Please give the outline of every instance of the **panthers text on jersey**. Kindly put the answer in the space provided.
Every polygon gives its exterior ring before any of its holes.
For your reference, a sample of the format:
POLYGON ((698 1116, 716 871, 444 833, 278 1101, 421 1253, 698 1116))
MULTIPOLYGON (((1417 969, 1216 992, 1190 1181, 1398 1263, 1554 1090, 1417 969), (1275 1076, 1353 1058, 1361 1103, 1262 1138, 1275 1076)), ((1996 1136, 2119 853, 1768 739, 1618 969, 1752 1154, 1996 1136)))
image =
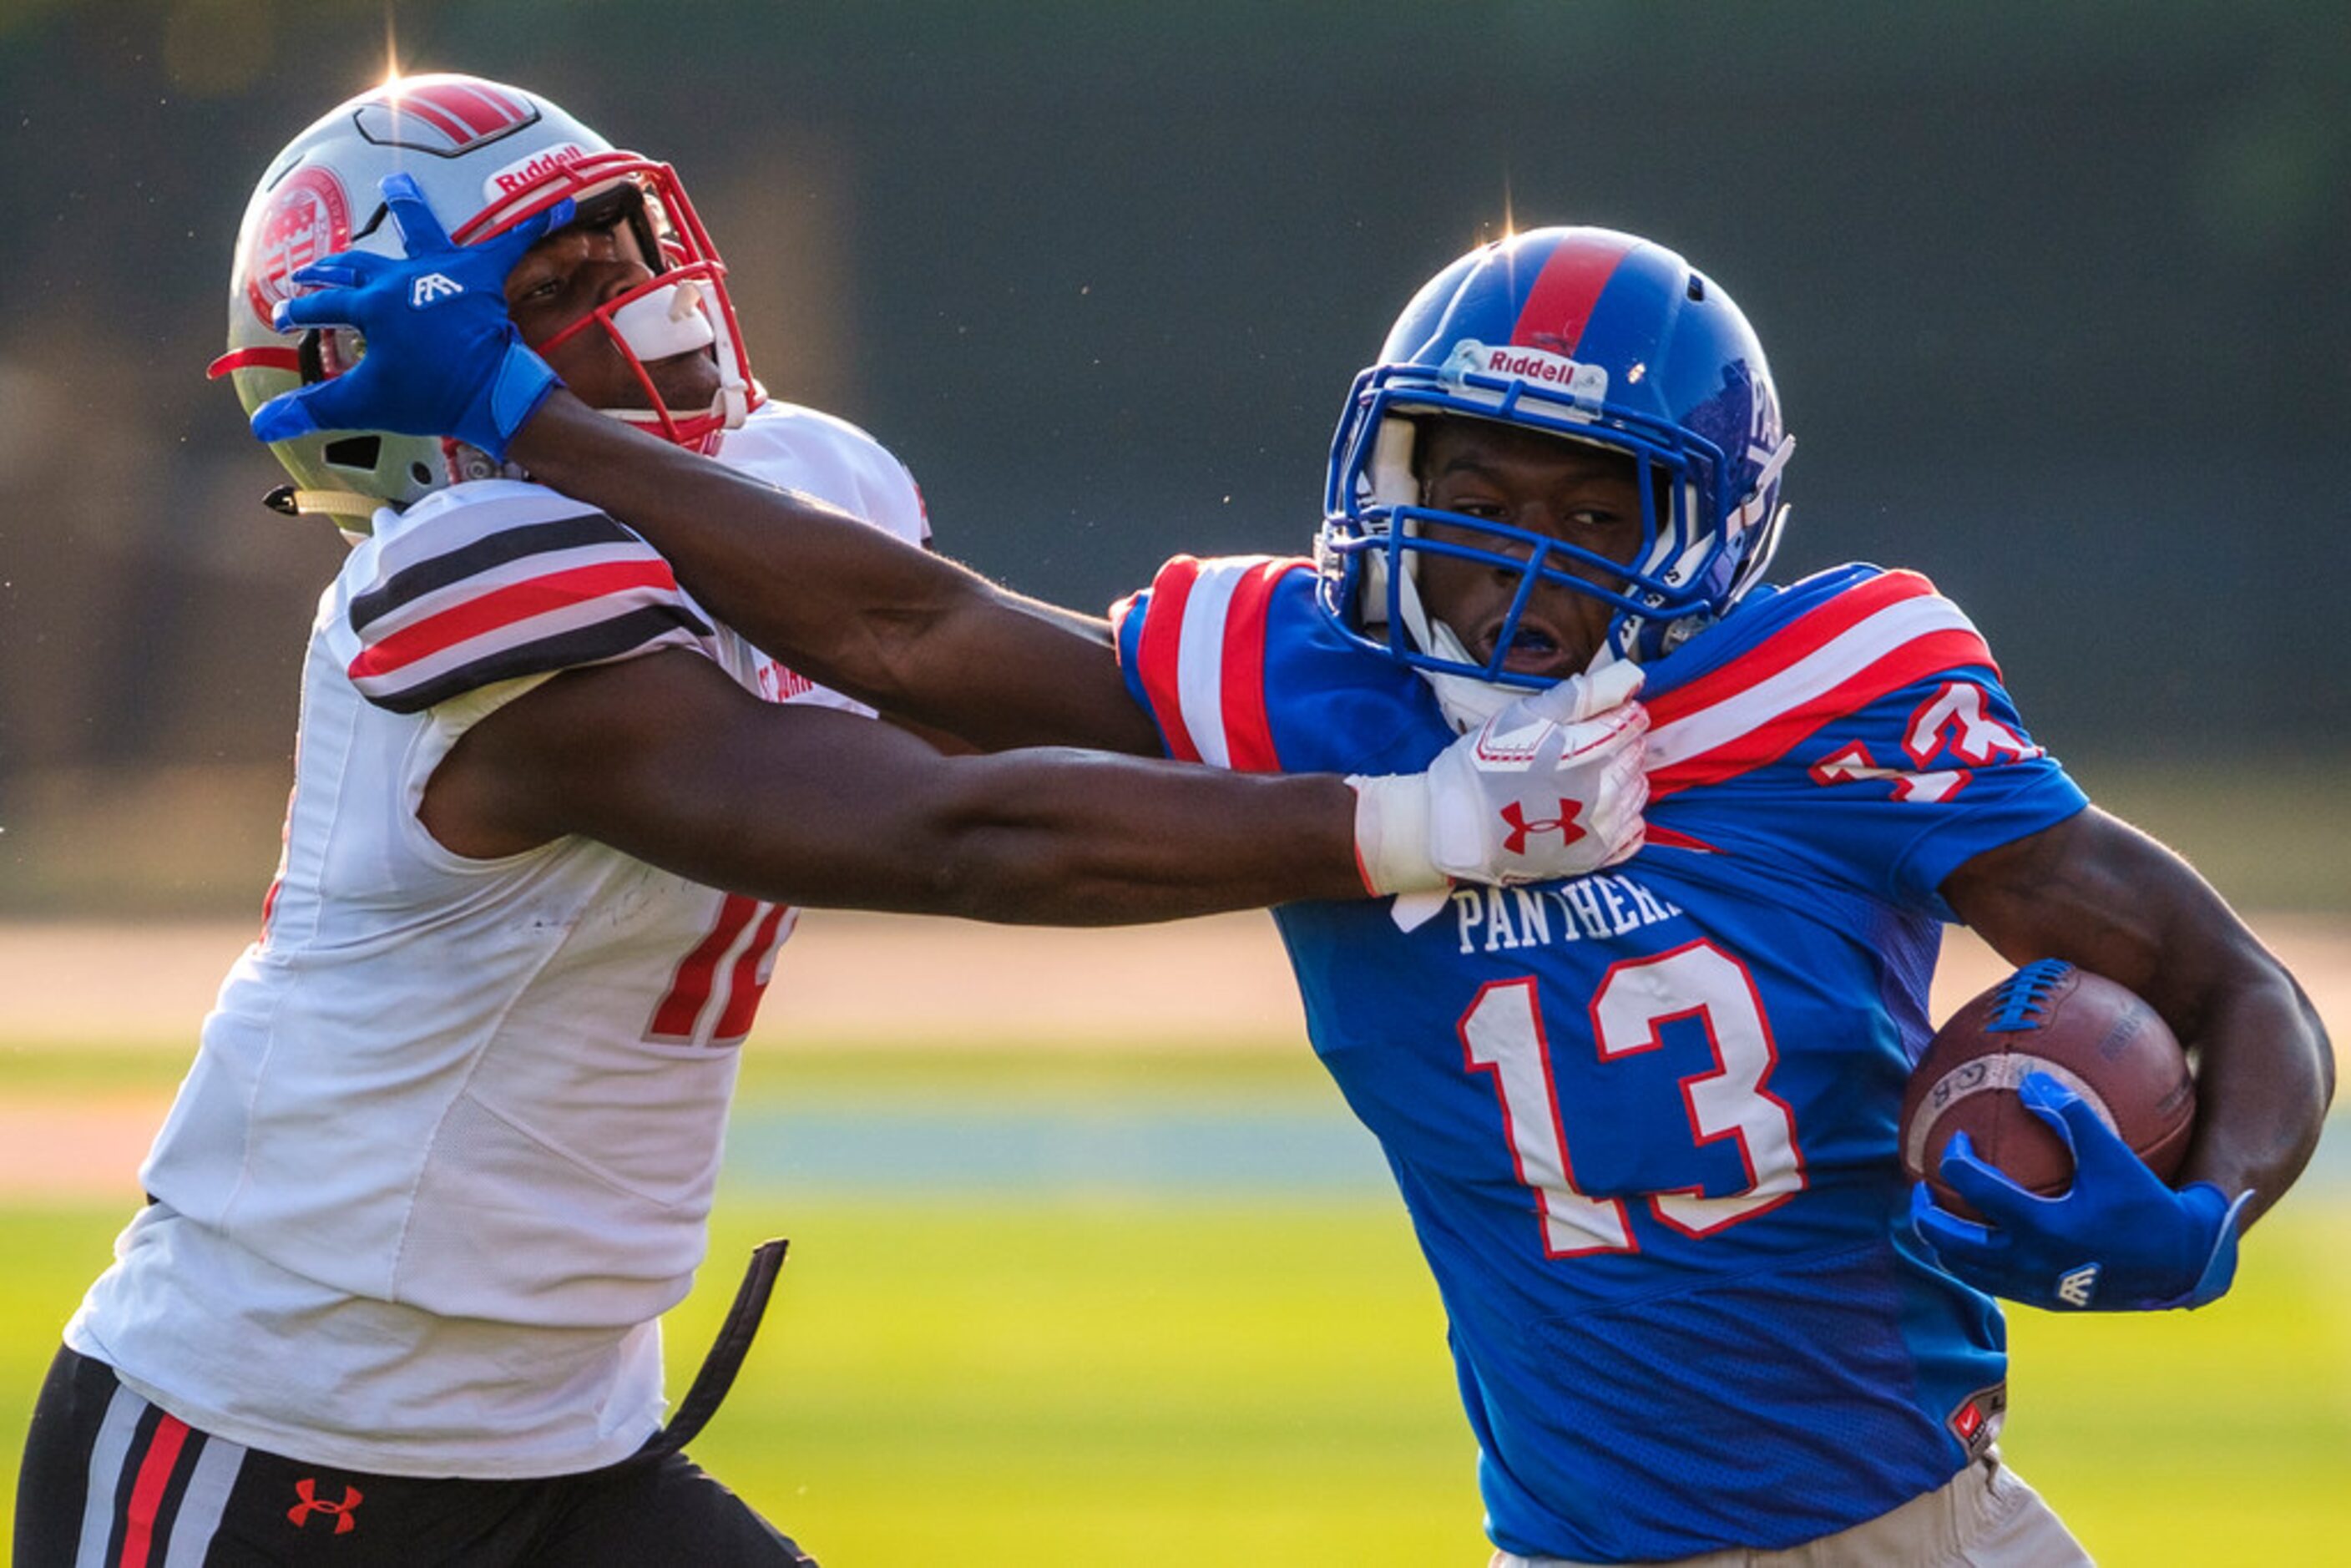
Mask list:
MULTIPOLYGON (((2022 728, 1977 630, 1919 576, 1851 566, 1750 599, 1646 673, 1652 800, 1646 848, 1603 873, 1520 888, 1461 887, 1418 916, 1383 903, 1290 904, 1274 912, 1299 979, 1313 1047, 1385 1152, 1441 1292, 1494 1541, 1520 1554, 1613 1562, 1677 1558, 1728 1546, 1782 1547, 1844 1529, 1941 1485, 1993 1438, 2004 1404, 2004 1328, 1995 1305, 1924 1261, 1897 1221, 1908 1193, 1896 1159, 1896 1115, 1907 1071, 1930 1033, 1926 998, 1948 909, 1937 887, 1964 860, 2070 817, 2085 797, 2022 728)), ((1238 768, 1384 773, 1419 769, 1452 737, 1427 685, 1402 665, 1344 643, 1318 610, 1309 562, 1179 558, 1113 612, 1129 686, 1155 715, 1171 754, 1238 768)))
MULTIPOLYGON (((151 1197, 66 1333, 71 1348, 113 1365, 124 1384, 189 1426, 255 1448, 367 1472, 504 1478, 573 1473, 625 1458, 659 1426, 663 1403, 657 1316, 684 1295, 702 1255, 737 1060, 793 912, 692 883, 584 839, 563 839, 502 860, 465 860, 437 844, 415 815, 433 770, 473 723, 563 669, 674 648, 695 649, 769 699, 856 706, 772 662, 700 611, 646 543, 606 517, 532 483, 486 479, 436 492, 401 515, 384 510, 323 597, 305 665, 295 785, 263 936, 233 967, 141 1179, 151 1197)), ((721 461, 840 506, 914 542, 925 532, 918 494, 897 460, 853 427, 811 411, 769 402, 723 440, 721 461)))

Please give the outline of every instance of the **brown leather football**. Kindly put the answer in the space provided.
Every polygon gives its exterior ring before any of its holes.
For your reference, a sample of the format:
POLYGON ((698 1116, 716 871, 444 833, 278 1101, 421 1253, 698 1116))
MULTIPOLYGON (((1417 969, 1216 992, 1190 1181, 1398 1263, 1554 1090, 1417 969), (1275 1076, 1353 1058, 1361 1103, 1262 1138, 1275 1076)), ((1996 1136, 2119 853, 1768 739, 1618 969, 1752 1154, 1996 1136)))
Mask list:
POLYGON ((1901 1158, 1911 1177, 1927 1179, 1938 1204, 1968 1218, 1980 1218, 1940 1181, 1938 1169, 1945 1146, 1956 1131, 1967 1130, 1977 1155, 2030 1190, 2046 1196, 2064 1192, 2072 1183, 2072 1161, 2057 1134, 2023 1104, 2016 1091, 2029 1071, 2047 1071, 2082 1096, 2167 1183, 2177 1174, 2192 1134, 2196 1105, 2194 1078, 2174 1033, 2147 1002, 2120 984, 2053 959, 2027 965, 1963 1006, 1935 1034, 1914 1071, 1901 1112, 1901 1158))

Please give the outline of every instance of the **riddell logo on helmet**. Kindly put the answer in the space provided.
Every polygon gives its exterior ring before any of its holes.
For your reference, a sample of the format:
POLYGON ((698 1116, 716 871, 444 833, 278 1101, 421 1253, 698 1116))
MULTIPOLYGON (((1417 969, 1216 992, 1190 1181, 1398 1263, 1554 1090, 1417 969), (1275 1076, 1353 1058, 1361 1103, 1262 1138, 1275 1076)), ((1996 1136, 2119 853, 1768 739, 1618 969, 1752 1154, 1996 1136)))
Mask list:
POLYGON ((587 150, 579 144, 568 142, 559 147, 545 151, 492 173, 485 183, 483 193, 486 200, 512 196, 528 189, 551 174, 587 158, 587 150))
POLYGON ((1471 339, 1458 342, 1439 372, 1445 379, 1458 382, 1468 375, 1528 382, 1558 390, 1578 401, 1599 401, 1606 397, 1610 379, 1606 369, 1541 350, 1510 345, 1489 346, 1471 339))

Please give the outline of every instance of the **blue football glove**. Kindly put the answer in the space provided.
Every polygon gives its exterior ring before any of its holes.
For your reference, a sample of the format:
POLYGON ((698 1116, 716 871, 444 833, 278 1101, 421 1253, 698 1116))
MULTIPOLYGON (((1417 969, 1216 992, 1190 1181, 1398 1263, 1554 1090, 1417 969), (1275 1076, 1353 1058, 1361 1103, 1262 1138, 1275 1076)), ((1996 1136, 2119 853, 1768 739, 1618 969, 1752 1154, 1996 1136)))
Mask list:
POLYGON ((2230 1287, 2237 1261, 2239 1219, 2251 1191, 2231 1201, 2212 1183, 2198 1183, 2176 1191, 2158 1177, 2083 1099, 2048 1073, 2032 1072, 2020 1084, 2020 1098, 2066 1143, 2076 1166, 2071 1188, 2063 1196, 2043 1198, 2019 1186, 1975 1155, 1965 1133, 1953 1135, 1940 1166, 1942 1180, 1993 1223, 1988 1226, 1958 1218, 1935 1204, 1924 1181, 1913 1190, 1910 1218, 1915 1231, 1948 1272, 1986 1292, 2046 1309, 2131 1311, 2203 1306, 2230 1287))
POLYGON ((394 173, 380 184, 406 254, 404 260, 355 249, 340 252, 296 271, 293 281, 319 288, 277 303, 274 323, 281 332, 305 327, 350 326, 361 332, 367 347, 355 367, 338 377, 272 398, 253 413, 250 426, 264 442, 288 440, 321 430, 371 430, 418 435, 452 435, 502 460, 514 434, 560 382, 544 361, 524 344, 507 310, 502 288, 507 274, 533 243, 573 216, 569 199, 478 245, 460 247, 449 239, 411 174, 394 173))

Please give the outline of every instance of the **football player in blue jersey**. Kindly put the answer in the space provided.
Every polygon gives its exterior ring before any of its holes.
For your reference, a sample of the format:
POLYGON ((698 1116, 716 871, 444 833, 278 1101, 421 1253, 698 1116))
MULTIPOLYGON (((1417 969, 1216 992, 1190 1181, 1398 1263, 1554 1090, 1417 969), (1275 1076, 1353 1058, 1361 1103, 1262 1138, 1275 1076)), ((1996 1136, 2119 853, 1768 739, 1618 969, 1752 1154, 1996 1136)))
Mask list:
MULTIPOLYGON (((1414 767, 1551 682, 1639 671, 1650 788, 1645 849, 1621 864, 1548 883, 1279 908, 1315 1050, 1385 1152, 1442 1296, 1498 1563, 2061 1563, 2085 1560, 2061 1521, 1999 1460, 2006 1355, 1997 1296, 2068 1311, 2198 1307, 2229 1289, 2241 1231, 2285 1192, 2313 1151, 2333 1086, 2330 1046, 2295 981, 2179 857, 2096 809, 2027 731, 1976 628, 1917 574, 1850 565, 1782 587, 1766 581, 1792 446, 1762 349, 1731 298, 1669 249, 1608 229, 1545 227, 1476 248, 1425 284, 1347 398, 1333 446, 1315 559, 1176 559, 1103 622, 1052 613, 1063 657, 1006 633, 1001 597, 961 570, 599 421, 565 395, 496 396, 537 371, 491 299, 430 313, 400 303, 406 278, 460 255, 430 237, 416 258, 297 304, 307 320, 357 320, 371 345, 355 375, 261 418, 486 428, 541 480, 628 520, 731 622, 846 691, 992 746, 1082 740, 1252 771, 1414 767), (2159 1182, 2077 1098, 2034 1079, 2026 1098, 2082 1155, 2069 1192, 2041 1199, 1957 1153, 1942 1173, 1988 1224, 1938 1209, 1901 1175, 1896 1118, 1907 1071, 1930 1033, 1927 995, 1943 924, 1964 921, 2012 962, 2062 957, 2143 993, 2196 1054, 2201 1116, 2178 1189, 2159 1182)), ((1566 795, 1506 817, 1519 841, 1588 831, 1588 802, 1566 795)))

